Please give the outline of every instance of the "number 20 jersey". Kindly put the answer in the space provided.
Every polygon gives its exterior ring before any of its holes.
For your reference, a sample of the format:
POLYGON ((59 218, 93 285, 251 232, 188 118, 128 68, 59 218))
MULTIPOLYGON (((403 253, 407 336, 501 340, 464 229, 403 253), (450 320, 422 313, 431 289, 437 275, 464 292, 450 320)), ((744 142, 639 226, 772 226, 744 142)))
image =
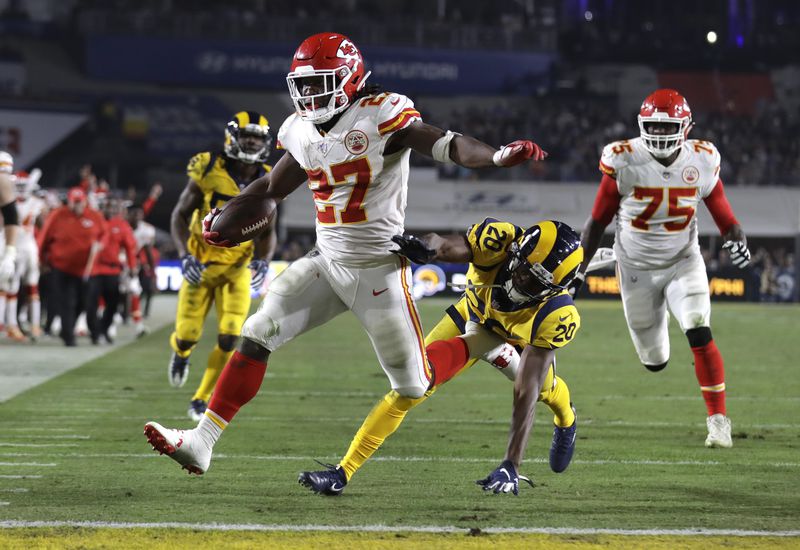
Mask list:
POLYGON ((392 247, 391 236, 404 233, 410 149, 405 148, 389 156, 383 154, 388 141, 394 133, 422 119, 411 100, 402 94, 384 93, 359 99, 343 113, 328 133, 321 132, 311 123, 294 114, 288 117, 279 130, 278 146, 287 150, 308 174, 308 185, 314 195, 317 247, 325 256, 347 265, 362 267, 385 262, 392 247))
POLYGON ((609 144, 603 149, 599 170, 615 179, 621 199, 616 218, 615 252, 619 260, 626 265, 639 269, 658 269, 665 268, 692 254, 699 254, 696 211, 699 202, 711 193, 719 179, 720 155, 713 143, 697 140, 688 140, 684 143, 676 160, 669 166, 664 166, 653 158, 639 138, 609 144))

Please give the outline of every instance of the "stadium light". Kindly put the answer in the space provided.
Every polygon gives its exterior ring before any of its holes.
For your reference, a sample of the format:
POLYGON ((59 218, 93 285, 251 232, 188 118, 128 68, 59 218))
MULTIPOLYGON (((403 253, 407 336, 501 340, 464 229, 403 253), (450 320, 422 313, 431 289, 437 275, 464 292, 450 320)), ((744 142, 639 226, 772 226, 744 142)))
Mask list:
POLYGON ((709 44, 712 44, 716 43, 717 39, 717 33, 714 31, 709 31, 706 36, 706 39, 709 44))

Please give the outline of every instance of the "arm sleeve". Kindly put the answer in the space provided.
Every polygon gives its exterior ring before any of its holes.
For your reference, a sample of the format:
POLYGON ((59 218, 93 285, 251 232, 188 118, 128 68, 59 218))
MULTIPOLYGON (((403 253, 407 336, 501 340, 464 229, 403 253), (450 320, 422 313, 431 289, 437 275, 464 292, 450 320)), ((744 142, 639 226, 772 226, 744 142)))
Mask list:
POLYGON ((145 217, 148 217, 151 212, 157 201, 153 198, 148 196, 149 197, 143 201, 142 208, 145 217))
POLYGON ((41 259, 44 259, 50 238, 51 230, 51 226, 56 222, 54 221, 58 215, 59 210, 55 209, 49 213, 45 220, 42 228, 37 237, 37 244, 41 259))
POLYGON ((703 199, 721 234, 725 235, 732 226, 739 223, 732 210, 729 202, 724 192, 723 181, 719 179, 712 191, 708 196, 703 199))
POLYGON ((610 223, 617 212, 619 208, 621 197, 617 187, 616 180, 607 174, 604 174, 601 181, 595 200, 591 215, 594 220, 606 225, 610 223))

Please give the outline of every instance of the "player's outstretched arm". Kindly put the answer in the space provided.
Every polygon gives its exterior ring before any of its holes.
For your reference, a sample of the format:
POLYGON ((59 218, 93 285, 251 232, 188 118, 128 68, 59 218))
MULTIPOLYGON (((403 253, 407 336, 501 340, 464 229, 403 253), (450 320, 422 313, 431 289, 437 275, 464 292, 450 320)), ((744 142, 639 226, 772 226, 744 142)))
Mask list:
POLYGON ((510 167, 529 160, 541 161, 548 155, 535 143, 528 140, 519 140, 497 149, 472 137, 463 135, 450 131, 446 132, 438 127, 418 122, 396 132, 386 148, 386 154, 390 154, 404 147, 408 147, 440 162, 452 162, 467 168, 476 168, 496 166, 510 167))
POLYGON ((535 416, 535 406, 550 365, 554 362, 555 350, 532 346, 526 346, 521 355, 519 368, 514 387, 514 397, 511 426, 505 459, 510 461, 518 471, 521 463, 535 416))
POLYGON ((464 236, 460 235, 441 236, 436 233, 430 233, 420 238, 409 235, 395 235, 391 240, 400 247, 392 252, 405 256, 415 263, 425 264, 435 260, 453 263, 463 263, 472 261, 472 252, 464 236))

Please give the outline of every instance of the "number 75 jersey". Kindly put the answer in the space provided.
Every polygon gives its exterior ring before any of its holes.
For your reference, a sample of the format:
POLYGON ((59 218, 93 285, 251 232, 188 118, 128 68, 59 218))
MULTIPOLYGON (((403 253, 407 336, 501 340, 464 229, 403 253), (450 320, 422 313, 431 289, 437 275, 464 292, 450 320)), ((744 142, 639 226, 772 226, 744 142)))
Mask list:
POLYGON ((699 253, 696 214, 698 203, 712 192, 719 178, 720 155, 713 143, 697 140, 688 140, 684 143, 676 160, 669 166, 664 166, 653 158, 639 138, 609 144, 603 149, 599 170, 615 179, 620 197, 617 219, 614 249, 618 259, 626 265, 639 269, 659 269, 668 267, 691 254, 699 253))
POLYGON ((406 148, 384 157, 384 149, 394 133, 422 119, 411 100, 401 94, 383 93, 378 95, 360 98, 342 114, 334 126, 326 134, 294 114, 288 117, 279 130, 278 146, 287 150, 308 174, 308 185, 313 193, 316 218, 317 247, 323 255, 347 265, 363 267, 387 261, 392 247, 391 236, 404 233, 410 149, 406 148))

